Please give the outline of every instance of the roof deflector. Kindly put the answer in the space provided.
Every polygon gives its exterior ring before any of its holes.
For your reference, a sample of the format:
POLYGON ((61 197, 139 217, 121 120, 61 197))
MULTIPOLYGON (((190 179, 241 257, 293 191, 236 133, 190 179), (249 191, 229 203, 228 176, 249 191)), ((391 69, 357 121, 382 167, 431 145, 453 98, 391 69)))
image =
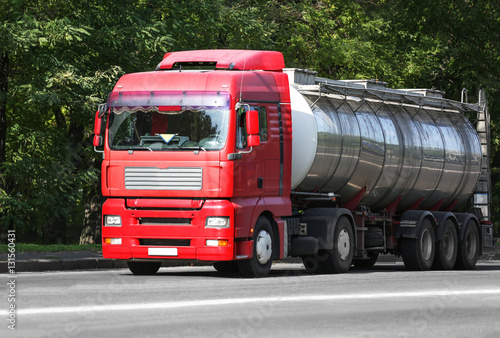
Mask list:
POLYGON ((166 53, 162 62, 158 65, 157 70, 165 70, 172 69, 176 63, 216 63, 215 68, 218 69, 241 70, 253 70, 276 71, 281 71, 284 67, 284 59, 282 53, 274 51, 240 50, 197 50, 195 51, 185 51, 166 53))

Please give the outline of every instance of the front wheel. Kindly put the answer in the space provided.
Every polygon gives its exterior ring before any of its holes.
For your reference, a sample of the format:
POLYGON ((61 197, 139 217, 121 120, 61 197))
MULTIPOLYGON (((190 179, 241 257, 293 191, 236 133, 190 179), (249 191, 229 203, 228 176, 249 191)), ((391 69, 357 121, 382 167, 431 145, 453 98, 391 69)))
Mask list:
POLYGON ((154 275, 158 271, 161 266, 161 262, 153 262, 133 261, 128 261, 127 263, 128 267, 133 274, 136 275, 154 275))
POLYGON ((218 261, 220 262, 215 262, 213 263, 213 267, 219 272, 224 273, 237 272, 238 270, 238 268, 237 261, 218 261))
POLYGON ((237 261, 240 273, 243 277, 248 277, 252 278, 257 277, 264 277, 268 275, 273 261, 273 233, 271 224, 268 218, 262 216, 258 219, 254 229, 253 240, 254 241, 253 256, 251 259, 237 261))
POLYGON ((331 274, 332 273, 344 273, 349 270, 353 260, 354 252, 354 239, 353 232, 350 221, 345 217, 340 217, 338 220, 334 231, 333 246, 333 250, 321 250, 318 252, 320 267, 322 272, 331 274))

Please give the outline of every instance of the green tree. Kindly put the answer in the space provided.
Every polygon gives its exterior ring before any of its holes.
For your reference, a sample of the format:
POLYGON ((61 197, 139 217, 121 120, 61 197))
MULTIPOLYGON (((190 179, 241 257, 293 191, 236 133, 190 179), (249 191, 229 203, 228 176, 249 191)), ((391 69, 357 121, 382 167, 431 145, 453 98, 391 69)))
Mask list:
POLYGON ((92 200, 87 191, 95 191, 99 176, 99 159, 89 149, 93 112, 120 75, 141 68, 152 69, 169 45, 170 40, 166 25, 157 19, 159 14, 152 2, 138 1, 121 2, 80 0, 69 2, 57 0, 31 2, 20 0, 9 0, 1 3, 2 24, 0 33, 6 42, 0 47, 2 98, 0 109, 2 121, 1 138, 2 179, 0 198, 2 234, 6 227, 15 227, 21 241, 65 242, 67 224, 80 221, 87 197, 92 200))
MULTIPOLYGON (((493 183, 500 189, 499 113, 500 5, 493 1, 453 0, 449 1, 413 0, 236 0, 132 0, 118 1, 5 0, 0 3, 0 35, 2 39, 0 51, 0 232, 3 236, 8 228, 16 228, 20 241, 54 242, 76 237, 67 230, 84 226, 81 242, 93 242, 99 238, 100 197, 99 178, 100 158, 93 152, 91 144, 93 117, 98 104, 105 101, 115 82, 124 73, 153 70, 166 51, 219 48, 271 49, 283 51, 287 66, 314 69, 321 76, 337 79, 367 78, 387 81, 391 87, 407 88, 422 87, 445 90, 449 98, 459 100, 461 88, 469 89, 469 102, 475 101, 478 88, 486 88, 492 120, 493 150, 493 183)), ((496 203, 494 211, 498 219, 500 203, 496 203)), ((495 201, 500 200, 500 193, 494 192, 495 201)))

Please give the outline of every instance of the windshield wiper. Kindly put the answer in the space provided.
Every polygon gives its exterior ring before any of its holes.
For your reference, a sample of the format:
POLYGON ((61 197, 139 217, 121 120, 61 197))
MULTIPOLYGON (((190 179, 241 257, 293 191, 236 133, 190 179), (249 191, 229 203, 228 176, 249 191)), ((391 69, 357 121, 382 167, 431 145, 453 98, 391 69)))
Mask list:
POLYGON ((176 149, 186 150, 184 149, 191 150, 202 150, 206 152, 207 150, 204 148, 200 146, 188 146, 184 147, 180 147, 176 149))
POLYGON ((148 150, 152 152, 153 151, 150 147, 146 146, 127 146, 125 147, 119 147, 121 148, 115 147, 114 151, 115 150, 131 150, 135 151, 148 150))

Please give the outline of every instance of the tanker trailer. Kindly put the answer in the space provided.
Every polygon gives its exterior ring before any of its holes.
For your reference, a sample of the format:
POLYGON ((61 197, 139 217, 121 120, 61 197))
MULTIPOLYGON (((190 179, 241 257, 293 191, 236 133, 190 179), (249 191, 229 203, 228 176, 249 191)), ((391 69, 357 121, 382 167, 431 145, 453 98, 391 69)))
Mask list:
POLYGON ((445 99, 442 92, 432 90, 390 89, 381 81, 336 81, 318 77, 311 71, 284 68, 284 57, 280 52, 241 50, 203 50, 166 53, 155 71, 127 74, 118 80, 106 103, 100 106, 96 115, 94 146, 104 153, 101 171, 102 191, 107 198, 103 206, 103 257, 126 260, 133 274, 154 274, 164 261, 179 259, 213 262, 217 270, 238 270, 243 276, 260 277, 268 275, 274 259, 301 257, 308 272, 347 272, 351 266, 371 267, 381 254, 401 255, 406 267, 413 270, 473 268, 483 248, 493 246, 489 206, 491 195, 489 176, 489 123, 483 91, 477 105, 445 99))
MULTIPOLYGON (((348 232, 316 257, 304 257, 304 265, 311 271, 332 271, 332 251, 355 245, 354 264, 361 267, 373 266, 380 253, 394 253, 402 255, 406 267, 413 270, 472 268, 481 252, 482 244, 491 247, 492 231, 488 208, 483 205, 464 213, 457 212, 475 194, 480 199, 490 191, 475 191, 481 176, 483 189, 488 184, 487 141, 481 142, 479 135, 464 113, 471 110, 480 121, 478 125, 485 129, 485 104, 475 105, 445 100, 441 91, 416 89, 396 90, 387 88, 386 83, 378 81, 336 81, 317 77, 310 70, 286 69, 290 79, 293 133, 292 172, 292 186, 296 204, 305 210, 300 221, 309 225, 310 234, 329 210, 315 208, 324 205, 329 196, 336 196, 338 205, 352 212, 355 227, 351 237, 357 237, 357 243, 349 242, 348 232)), ((342 259, 337 259, 335 270, 345 270, 347 263, 342 268, 342 259)), ((345 261, 349 262, 348 251, 344 250, 345 261)), ((322 234, 315 234, 320 238, 329 237, 322 234)))

